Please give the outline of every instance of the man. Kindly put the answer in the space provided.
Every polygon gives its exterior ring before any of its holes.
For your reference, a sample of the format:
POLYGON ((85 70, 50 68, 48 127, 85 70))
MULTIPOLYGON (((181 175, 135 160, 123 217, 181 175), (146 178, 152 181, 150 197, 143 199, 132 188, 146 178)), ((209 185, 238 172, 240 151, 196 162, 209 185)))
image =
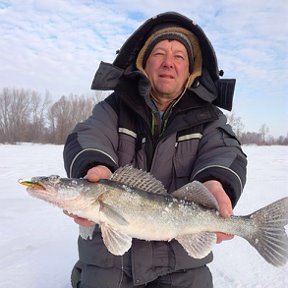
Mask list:
MULTIPOLYGON (((233 94, 235 81, 220 79, 215 53, 209 41, 203 31, 189 19, 177 13, 170 12, 161 14, 148 20, 132 34, 122 47, 113 64, 101 63, 92 84, 92 89, 102 89, 115 90, 112 94, 94 107, 93 115, 83 123, 79 123, 68 137, 64 150, 65 167, 69 177, 86 177, 89 181, 96 182, 102 178, 107 178, 119 167, 128 164, 150 172, 161 181, 169 193, 194 180, 202 182, 217 199, 220 209, 220 213, 224 218, 230 215, 242 192, 246 179, 246 157, 230 126, 226 124, 226 118, 216 105, 225 109, 231 109, 231 101, 233 94)), ((72 279, 74 287, 88 288, 101 287, 213 287, 211 274, 206 264, 212 261, 212 254, 202 259, 192 259, 176 240, 165 242, 133 240, 132 248, 121 257, 110 254, 103 243, 99 228, 96 224, 92 241, 79 238, 79 261, 73 270, 72 279)), ((79 224, 90 227, 96 223, 69 214, 79 224)), ((232 238, 230 236, 218 233, 218 242, 232 238)))

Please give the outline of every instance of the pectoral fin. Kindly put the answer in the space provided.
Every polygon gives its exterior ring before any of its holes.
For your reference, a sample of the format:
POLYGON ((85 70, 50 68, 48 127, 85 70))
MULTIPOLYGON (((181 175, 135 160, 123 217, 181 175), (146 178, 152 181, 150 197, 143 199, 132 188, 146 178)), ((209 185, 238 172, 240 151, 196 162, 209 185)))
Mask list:
POLYGON ((176 238, 176 239, 183 247, 191 257, 198 259, 204 258, 206 256, 211 252, 213 246, 216 242, 217 238, 215 233, 207 232, 202 232, 200 233, 187 235, 183 235, 176 238))
POLYGON ((129 236, 122 233, 103 223, 102 225, 101 223, 101 229, 103 241, 105 245, 109 251, 110 252, 115 255, 118 256, 122 255, 129 250, 132 244, 132 238, 129 236))
POLYGON ((103 203, 99 201, 100 203, 100 212, 101 212, 106 215, 104 216, 109 219, 109 220, 117 225, 121 225, 121 226, 130 224, 128 222, 123 216, 113 209, 113 207, 105 203, 103 203))

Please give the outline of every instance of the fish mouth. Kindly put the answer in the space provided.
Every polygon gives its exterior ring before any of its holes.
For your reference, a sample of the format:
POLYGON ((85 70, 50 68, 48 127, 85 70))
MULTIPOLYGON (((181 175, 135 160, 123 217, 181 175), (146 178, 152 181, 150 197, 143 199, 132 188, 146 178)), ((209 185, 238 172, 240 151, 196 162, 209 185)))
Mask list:
POLYGON ((29 181, 25 181, 19 180, 19 182, 20 184, 25 186, 32 190, 46 190, 44 186, 41 183, 37 182, 29 181))

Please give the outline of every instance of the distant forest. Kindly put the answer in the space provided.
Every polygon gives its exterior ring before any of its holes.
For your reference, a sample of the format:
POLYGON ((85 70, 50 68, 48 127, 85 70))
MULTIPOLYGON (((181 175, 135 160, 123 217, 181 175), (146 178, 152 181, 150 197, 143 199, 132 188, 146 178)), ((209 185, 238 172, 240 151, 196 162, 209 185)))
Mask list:
MULTIPOLYGON (((0 143, 4 143, 15 144, 19 142, 45 143, 60 144, 65 143, 66 138, 78 122, 82 121, 89 117, 95 104, 105 97, 105 94, 100 92, 94 96, 73 95, 63 96, 54 103, 51 96, 48 91, 44 97, 35 91, 11 88, 4 88, 0 93, 0 143)), ((275 138, 269 135, 269 127, 264 123, 257 132, 245 132, 241 117, 236 116, 233 112, 226 115, 238 138, 242 144, 271 145, 288 145, 288 135, 275 138)))

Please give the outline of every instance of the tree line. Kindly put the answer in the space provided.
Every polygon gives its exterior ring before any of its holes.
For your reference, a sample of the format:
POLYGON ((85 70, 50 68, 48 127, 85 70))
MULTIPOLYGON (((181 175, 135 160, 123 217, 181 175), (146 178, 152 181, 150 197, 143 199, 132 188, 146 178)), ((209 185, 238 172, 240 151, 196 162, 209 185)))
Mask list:
MULTIPOLYGON (((51 95, 47 91, 44 97, 35 91, 29 90, 10 88, 3 88, 0 92, 0 143, 6 143, 15 144, 19 142, 45 143, 60 144, 65 143, 66 137, 70 133, 77 123, 87 119, 91 113, 94 106, 101 99, 105 97, 105 93, 98 93, 93 96, 75 95, 63 96, 53 103, 51 95)), ((235 132, 242 144, 271 145, 288 145, 288 133, 286 137, 281 136, 276 139, 269 135, 269 128, 264 123, 261 127, 258 132, 244 132, 244 126, 240 118, 233 113, 226 115, 235 132)))
POLYGON ((241 121, 241 117, 236 116, 233 112, 227 115, 228 122, 232 127, 236 135, 242 144, 247 145, 288 145, 288 131, 286 136, 280 136, 276 138, 270 135, 269 132, 269 128, 266 124, 262 124, 258 132, 245 132, 244 127, 245 129, 243 122, 241 121))
POLYGON ((98 100, 97 97, 79 96, 75 95, 63 96, 55 102, 52 101, 49 92, 43 97, 38 93, 34 91, 21 89, 14 89, 4 88, 0 93, 0 143, 9 143, 14 144, 18 142, 46 143, 61 144, 65 142, 67 136, 78 122, 82 121, 90 115, 93 107, 98 100))

